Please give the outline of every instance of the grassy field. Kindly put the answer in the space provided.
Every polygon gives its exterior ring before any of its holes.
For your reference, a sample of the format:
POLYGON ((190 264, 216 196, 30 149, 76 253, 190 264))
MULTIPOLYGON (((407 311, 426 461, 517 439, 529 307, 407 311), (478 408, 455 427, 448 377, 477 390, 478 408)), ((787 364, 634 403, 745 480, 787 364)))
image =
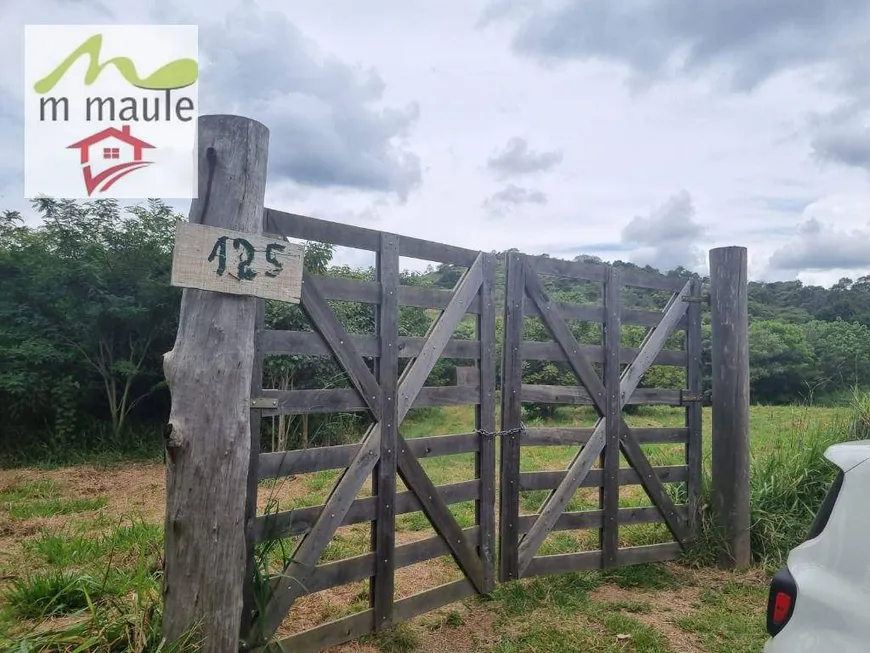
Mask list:
MULTIPOLYGON (((546 577, 501 586, 491 595, 458 603, 374 637, 342 647, 346 651, 475 651, 482 652, 547 651, 723 652, 759 651, 765 639, 763 616, 767 573, 802 536, 830 478, 820 453, 832 441, 861 436, 865 427, 860 406, 847 408, 753 407, 751 417, 753 464, 753 546, 760 564, 748 572, 729 573, 696 564, 704 555, 679 563, 640 566, 613 571, 546 577)), ((156 462, 107 467, 83 465, 52 470, 20 469, 0 471, 0 651, 169 651, 159 647, 159 604, 164 486, 162 463, 156 462)), ((281 631, 287 633, 366 608, 367 588, 362 582, 299 599, 281 631)), ((320 472, 261 485, 260 511, 322 504, 338 472, 320 472)), ((403 429, 406 437, 465 432, 474 424, 470 408, 425 409, 411 414, 403 429)), ((397 596, 404 596, 460 577, 456 565, 448 556, 397 570, 397 596)), ((437 485, 473 478, 474 456, 463 454, 421 461, 437 485)), ((368 550, 368 525, 342 527, 321 561, 345 558, 368 550)), ((577 450, 570 447, 524 448, 521 464, 523 471, 563 468, 577 450)), ((567 531, 549 536, 541 553, 557 553, 597 547, 597 532, 567 531)), ((398 516, 397 542, 405 543, 434 534, 422 512, 398 516)), ((638 545, 670 540, 661 525, 641 525, 619 529, 622 545, 638 545)), ((636 426, 681 426, 679 410, 647 408, 627 419, 636 426)), ((645 446, 654 465, 683 464, 682 449, 674 445, 645 446)), ((564 407, 548 425, 593 423, 591 411, 564 407)), ((619 498, 623 506, 651 505, 640 487, 625 487, 619 498)), ((597 489, 580 489, 569 509, 587 509, 597 504, 597 489)), ((461 525, 473 524, 473 502, 451 506, 461 525)), ((532 491, 522 496, 522 510, 534 513, 546 493, 532 491)), ((709 470, 709 413, 705 412, 705 451, 709 470)))

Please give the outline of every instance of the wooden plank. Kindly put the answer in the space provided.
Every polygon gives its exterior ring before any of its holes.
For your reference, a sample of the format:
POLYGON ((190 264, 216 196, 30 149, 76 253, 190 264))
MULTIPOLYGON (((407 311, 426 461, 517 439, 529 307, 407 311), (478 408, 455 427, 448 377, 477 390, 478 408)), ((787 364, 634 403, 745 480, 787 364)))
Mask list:
POLYGON ((535 273, 526 264, 525 282, 528 295, 540 310, 543 321, 549 329, 555 340, 563 350, 569 364, 579 380, 583 383, 599 414, 603 414, 605 409, 604 398, 604 387, 600 379, 591 365, 580 353, 580 346, 564 319, 559 315, 557 310, 552 306, 550 298, 545 292, 535 273))
MULTIPOLYGON (((563 361, 567 360, 561 347, 555 342, 541 342, 526 341, 522 342, 523 359, 531 360, 563 361)), ((687 363, 687 352, 680 350, 661 350, 653 363, 659 365, 685 367, 687 363)), ((604 346, 591 346, 581 345, 579 351, 589 362, 598 363, 604 363, 605 351, 604 346)), ((620 364, 629 364, 633 362, 639 352, 639 348, 627 348, 620 348, 620 364)))
POLYGON ((292 559, 283 572, 280 581, 272 584, 272 594, 262 619, 263 637, 270 637, 280 625, 290 606, 301 593, 310 574, 338 526, 342 524, 364 481, 372 471, 378 459, 380 451, 380 425, 375 425, 369 432, 356 457, 336 485, 312 527, 295 551, 292 559))
MULTIPOLYGON (((426 342, 419 356, 404 370, 400 381, 398 417, 400 424, 416 400, 417 396, 442 353, 446 344, 465 315, 469 305, 481 286, 483 260, 481 255, 457 283, 453 296, 448 306, 434 322, 426 336, 426 342)), ((469 389, 478 390, 470 386, 460 386, 469 389)), ((478 403, 476 399, 467 403, 478 403)))
POLYGON ((604 365, 605 411, 605 444, 602 465, 603 476, 599 499, 601 508, 604 514, 603 524, 600 534, 600 547, 602 551, 602 565, 609 568, 616 564, 619 542, 617 517, 619 510, 619 469, 620 463, 619 444, 620 428, 622 423, 620 395, 620 350, 621 346, 620 297, 621 291, 619 269, 608 265, 605 272, 604 293, 606 317, 604 327, 605 356, 604 365))
POLYGON ((315 653, 347 642, 372 632, 374 624, 374 611, 370 609, 346 617, 328 622, 281 639, 261 649, 255 650, 251 653, 285 653, 289 651, 296 653, 315 653))
POLYGON ((683 548, 687 547, 690 539, 688 529, 686 524, 677 511, 675 506, 656 472, 656 468, 652 467, 640 446, 634 438, 628 428, 622 428, 620 435, 620 442, 621 448, 628 462, 636 471, 645 490, 653 502, 659 509, 669 529, 683 548))
MULTIPOLYGON (((604 323, 604 309, 602 305, 578 304, 569 302, 555 301, 551 304, 561 315, 567 319, 600 323, 604 323)), ((655 327, 661 319, 661 311, 634 309, 623 307, 621 311, 621 320, 623 324, 650 327, 655 327)), ((524 311, 525 315, 529 317, 541 317, 540 310, 533 303, 527 302, 524 311)), ((677 329, 685 329, 685 321, 681 320, 677 325, 677 329)))
POLYGON ((261 231, 258 224, 257 234, 189 222, 180 221, 176 225, 170 284, 174 286, 236 295, 251 296, 298 304, 301 290, 304 249, 301 245, 258 235, 261 231))
POLYGON ((382 234, 377 266, 382 295, 379 307, 378 327, 381 353, 378 363, 380 410, 380 456, 373 475, 374 490, 377 499, 376 520, 372 526, 373 548, 376 558, 375 573, 371 585, 371 605, 374 611, 374 622, 376 631, 389 627, 392 623, 394 584, 395 521, 398 421, 398 352, 396 346, 398 335, 399 242, 396 236, 382 234))
MULTIPOLYGON (((522 414, 521 394, 522 382, 522 359, 521 344, 523 331, 525 294, 525 270, 519 255, 509 251, 506 264, 506 291, 504 313, 504 329, 502 355, 501 430, 510 430, 520 427, 522 414)), ((519 437, 513 434, 501 439, 500 499, 500 524, 499 528, 500 548, 499 581, 506 582, 519 578, 517 520, 519 513, 519 491, 518 482, 520 455, 519 437)))
MULTIPOLYGON (((594 428, 566 427, 560 428, 527 428, 520 438, 521 446, 551 446, 586 445, 593 432, 594 428)), ((637 441, 642 444, 686 443, 689 435, 689 428, 660 427, 650 428, 634 427, 632 430, 637 441)))
MULTIPOLYGON (((348 467, 361 446, 360 444, 347 444, 297 450, 273 452, 260 454, 260 460, 258 468, 258 480, 262 480, 348 467)), ((481 440, 477 434, 469 433, 413 438, 406 441, 412 452, 419 458, 478 452, 481 440)), ((686 429, 674 429, 681 431, 686 429)))
MULTIPOLYGON (((584 552, 536 557, 524 572, 522 577, 527 577, 539 575, 563 573, 582 570, 593 570, 601 567, 601 551, 590 551, 584 552)), ((623 548, 618 551, 616 566, 624 566, 665 561, 678 559, 682 553, 680 546, 674 543, 664 543, 651 545, 623 548)))
POLYGON ((377 381, 370 371, 332 310, 320 292, 316 281, 306 273, 302 290, 302 307, 330 348, 364 403, 376 420, 380 420, 381 406, 381 390, 377 381))
POLYGON ((603 282, 605 278, 607 265, 598 263, 570 261, 543 256, 526 255, 526 261, 536 274, 561 277, 598 282, 603 282))
MULTIPOLYGON (((332 352, 318 332, 266 330, 260 334, 259 345, 265 355, 295 355, 332 356, 332 352)), ((480 340, 472 340, 450 339, 441 356, 451 358, 477 359, 480 355, 480 340)), ((380 355, 380 346, 377 336, 349 334, 349 338, 357 352, 363 357, 376 357, 380 355)), ((425 343, 426 338, 399 336, 397 348, 399 358, 412 358, 419 355, 425 343)), ((672 360, 672 352, 664 351, 661 360, 672 360)), ((674 362, 662 362, 657 364, 677 364, 674 362)), ((679 352, 684 359, 685 352, 679 352)))
POLYGON ((437 533, 445 539, 457 563, 479 592, 486 592, 483 564, 474 547, 463 535, 462 530, 446 503, 440 496, 436 488, 410 450, 405 444, 404 440, 399 434, 398 439, 399 452, 398 461, 398 471, 405 484, 416 496, 437 533))
MULTIPOLYGON (((689 514, 689 529, 694 540, 698 537, 700 526, 702 471, 702 402, 692 402, 686 408, 686 425, 687 429, 686 452, 686 462, 689 472, 687 483, 687 502, 690 507, 689 514)), ((688 323, 686 333, 686 349, 688 354, 687 373, 687 388, 693 396, 702 396, 702 361, 701 357, 702 343, 701 320, 701 281, 693 281, 691 295, 694 300, 687 309, 688 323)))
MULTIPOLYGON (((532 402, 577 405, 595 405, 593 400, 586 389, 578 386, 559 386, 522 384, 522 399, 523 403, 532 402)), ((682 396, 680 390, 657 388, 639 388, 630 395, 625 403, 629 405, 660 405, 679 406, 683 405, 682 396)))
MULTIPOLYGON (((480 402, 475 411, 475 428, 490 434, 495 431, 496 337, 495 290, 496 258, 491 254, 483 254, 483 279, 479 293, 481 312, 477 320, 477 337, 481 343, 478 376, 480 384, 480 402)), ((475 457, 475 476, 481 479, 481 495, 475 506, 476 522, 480 525, 479 554, 483 562, 485 592, 494 590, 496 557, 495 538, 495 516, 496 494, 495 480, 496 466, 496 452, 495 437, 479 435, 479 452, 475 457)))
MULTIPOLYGON (((325 297, 330 300, 348 301, 372 304, 377 304, 380 300, 380 285, 376 282, 345 278, 328 275, 312 275, 318 282, 325 297)), ((452 291, 446 289, 426 287, 400 285, 399 290, 399 305, 404 306, 437 309, 445 309, 452 298, 452 291)), ((479 300, 474 298, 468 308, 468 313, 479 313, 479 300)))
MULTIPOLYGON (((566 476, 567 472, 563 470, 554 470, 550 471, 523 472, 519 474, 519 487, 520 491, 544 490, 558 487, 566 476)), ((688 475, 687 467, 683 465, 651 467, 656 476, 663 482, 680 482, 685 481, 688 475)), ((618 472, 619 485, 634 485, 641 484, 642 480, 637 471, 629 467, 621 467, 618 472)), ((603 483, 603 469, 591 469, 578 487, 601 487, 603 483)))
MULTIPOLYGON (((267 231, 300 239, 334 244, 353 248, 378 251, 380 243, 380 231, 313 218, 266 208, 266 219, 267 231)), ((472 265, 479 252, 458 247, 405 236, 400 236, 400 256, 464 266, 472 265)))
POLYGON ((712 493, 714 516, 727 544, 720 553, 719 562, 724 567, 745 567, 751 563, 750 530, 750 508, 749 387, 750 383, 748 325, 747 249, 743 247, 723 247, 710 250, 711 339, 712 375, 712 493))
MULTIPOLYGON (((602 528, 604 511, 600 510, 586 510, 580 511, 565 512, 559 517, 552 531, 569 530, 580 530, 598 528, 602 528)), ((623 508, 618 511, 617 520, 620 525, 632 525, 663 522, 660 512, 655 506, 643 507, 623 508)), ((537 515, 522 515, 519 519, 519 531, 524 534, 534 523, 537 515)), ((677 506, 678 510, 685 519, 689 516, 686 506, 677 506)))
POLYGON ((625 403, 635 391, 640 381, 664 346, 680 319, 685 315, 688 304, 683 298, 688 296, 691 286, 691 281, 688 281, 678 293, 674 295, 671 301, 663 312, 660 324, 648 333, 641 346, 641 350, 630 367, 626 369, 621 380, 622 403, 625 403))
MULTIPOLYGON (((261 444, 262 421, 259 409, 251 409, 250 414, 251 452, 247 478, 245 525, 246 549, 246 570, 244 582, 244 591, 242 625, 243 636, 249 637, 249 629, 254 622, 255 613, 257 609, 254 583, 256 567, 255 546, 252 531, 257 514, 258 484, 261 444)), ((255 349, 253 361, 251 384, 251 396, 257 396, 262 389, 264 356, 256 345, 257 339, 255 335, 255 349)), ((265 322, 265 300, 259 298, 256 303, 255 334, 263 329, 265 322)))
MULTIPOLYGON (((314 593, 371 577, 375 572, 375 552, 371 552, 345 559, 316 566, 306 586, 308 595, 314 593)), ((450 551, 443 539, 438 535, 396 547, 394 558, 394 567, 398 569, 438 557, 449 555, 450 551)), ((478 537, 480 529, 476 526, 464 529, 463 533, 470 539, 478 537)))
MULTIPOLYGON (((368 411, 369 407, 356 390, 348 388, 323 390, 296 390, 292 391, 264 390, 259 398, 277 404, 270 408, 264 408, 262 416, 272 416, 282 414, 307 414, 341 412, 355 412, 368 411)), ((420 389, 416 394, 412 408, 431 406, 466 405, 476 404, 479 400, 479 389, 474 386, 428 386, 420 389)))
MULTIPOLYGON (((256 519, 253 530, 253 538, 257 542, 273 539, 278 539, 308 533, 326 506, 320 505, 261 516, 256 519)), ((439 495, 445 503, 450 504, 478 499, 480 492, 480 481, 478 479, 447 485, 436 486, 439 495)), ((373 496, 354 500, 341 522, 342 526, 375 520, 375 510, 376 500, 373 496)), ((423 510, 422 506, 413 492, 403 492, 396 495, 396 515, 423 510)))
MULTIPOLYGON (((563 481, 545 502, 539 518, 523 539, 519 547, 519 562, 521 571, 526 569, 543 541, 592 467, 604 445, 606 418, 600 418, 588 442, 571 463, 563 481)), ((647 334, 637 358, 622 374, 620 380, 620 408, 631 400, 641 379, 664 344, 679 318, 686 311, 686 302, 682 299, 687 288, 674 296, 664 311, 660 325, 647 334)), ((632 449, 632 456, 643 469, 638 468, 645 481, 645 489, 659 498, 664 491, 654 474, 649 473, 649 465, 639 447, 634 448, 635 442, 621 416, 621 446, 625 452, 626 440, 632 449)), ((679 530, 668 497, 663 497, 670 505, 659 503, 660 507, 665 506, 663 514, 670 528, 679 530)), ((539 307, 544 315, 562 331, 564 322, 560 317, 547 310, 546 303, 539 302, 539 307)), ((570 343, 573 337, 569 332, 561 341, 570 343)), ((591 390, 589 394, 597 395, 600 390, 591 390)))
POLYGON ((470 597, 476 593, 474 585, 465 579, 444 584, 438 587, 423 591, 397 601, 395 605, 396 621, 403 621, 470 597))
MULTIPOLYGON (((163 367, 171 394, 171 407, 166 434, 166 479, 164 604, 163 635, 172 642, 195 627, 204 636, 203 653, 225 653, 238 647, 244 596, 243 578, 246 571, 245 517, 247 477, 251 463, 250 400, 257 299, 235 296, 187 288, 183 291, 174 348, 163 357, 163 367), (226 401, 208 401, 209 397, 230 398, 226 401)), ((261 123, 239 116, 200 115, 197 130, 198 196, 190 202, 190 221, 250 233, 260 233, 265 189, 269 132, 261 123)))

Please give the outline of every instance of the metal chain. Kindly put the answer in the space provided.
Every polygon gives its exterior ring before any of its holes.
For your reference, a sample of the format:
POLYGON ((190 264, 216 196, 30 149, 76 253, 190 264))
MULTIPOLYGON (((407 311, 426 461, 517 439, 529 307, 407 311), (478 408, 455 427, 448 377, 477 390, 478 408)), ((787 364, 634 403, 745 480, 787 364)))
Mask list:
POLYGON ((521 421, 519 426, 514 428, 500 431, 489 431, 482 429, 474 429, 475 434, 487 437, 506 436, 518 435, 525 432, 525 426, 521 421))

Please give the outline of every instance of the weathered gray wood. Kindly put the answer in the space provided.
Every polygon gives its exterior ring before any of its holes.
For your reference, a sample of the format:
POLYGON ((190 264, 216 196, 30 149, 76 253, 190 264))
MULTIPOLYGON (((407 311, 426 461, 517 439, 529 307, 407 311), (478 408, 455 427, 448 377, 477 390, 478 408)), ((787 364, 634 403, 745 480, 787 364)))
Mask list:
POLYGON ((190 288, 247 296, 251 296, 293 303, 299 303, 304 250, 301 245, 245 232, 190 222, 176 223, 170 284, 175 287, 190 288), (236 252, 245 252, 248 256, 240 259, 236 252))
MULTIPOLYGON (((257 518, 253 531, 253 537, 256 542, 305 534, 311 530, 325 506, 320 505, 265 515, 257 518)), ((480 495, 480 481, 477 479, 454 484, 437 486, 438 494, 446 504, 450 504, 477 499, 480 495)), ((345 515, 340 526, 375 520, 376 500, 374 496, 355 500, 345 515)), ((422 506, 413 492, 401 492, 396 495, 396 515, 423 510, 422 506)))
MULTIPOLYGON (((467 308, 478 292, 483 279, 482 275, 483 261, 481 254, 457 283, 450 303, 431 326, 426 336, 426 343, 419 355, 403 372, 400 382, 398 418, 401 423, 414 403, 449 340, 466 313, 467 308)), ((472 390, 473 386, 459 386, 472 390)), ((466 403, 477 403, 477 397, 472 401, 466 403)))
POLYGON ((591 365, 580 353, 580 346, 564 319, 559 314, 557 309, 553 306, 550 298, 545 292, 537 276, 526 263, 525 281, 527 294, 537 306, 541 313, 542 319, 563 351, 572 370, 585 387, 597 411, 601 414, 605 412, 604 387, 600 379, 591 365))
MULTIPOLYGON (((689 473, 687 484, 688 523, 693 539, 698 537, 700 525, 699 520, 701 507, 700 503, 702 479, 702 406, 700 402, 693 402, 686 407, 686 417, 687 436, 686 445, 686 462, 689 473)), ((701 281, 693 281, 691 295, 694 301, 687 309, 686 349, 688 354, 687 369, 687 388, 693 396, 702 396, 702 367, 701 296, 701 281)), ((634 437, 638 437, 637 430, 634 437)))
MULTIPOLYGON (((300 239, 328 243, 377 252, 380 246, 380 231, 308 217, 267 208, 266 213, 267 231, 300 239)), ((409 237, 400 236, 400 256, 464 266, 472 265, 479 252, 454 246, 409 237)))
POLYGON ((372 526, 373 548, 376 555, 376 567, 371 589, 371 605, 375 614, 375 628, 379 630, 390 626, 392 621, 394 582, 395 518, 398 430, 398 354, 396 346, 398 338, 399 244, 397 236, 382 234, 378 261, 378 272, 382 294, 380 303, 378 324, 381 353, 378 364, 381 405, 381 424, 380 457, 374 475, 374 488, 377 499, 376 520, 372 526))
MULTIPOLYGON (((527 261, 533 270, 538 274, 599 282, 603 282, 606 276, 607 264, 599 263, 569 261, 551 258, 547 256, 527 256, 527 261)), ((655 290, 675 291, 682 287, 684 281, 678 277, 672 277, 637 269, 625 268, 617 268, 625 285, 655 290)))
MULTIPOLYGON (((239 645, 246 567, 246 488, 251 455, 250 405, 257 299, 188 289, 182 295, 178 332, 173 349, 164 356, 164 370, 172 396, 166 446, 166 487, 164 601, 163 635, 170 643, 197 625, 205 637, 204 653, 235 651, 239 645), (229 397, 233 401, 211 402, 207 397, 229 397)), ((198 199, 191 201, 190 221, 259 235, 261 228, 268 150, 269 131, 262 124, 240 116, 212 115, 198 118, 198 199)))
MULTIPOLYGON (((311 576, 306 588, 310 594, 371 577, 375 575, 375 553, 372 552, 317 566, 311 576)), ((436 536, 395 547, 394 568, 398 569, 438 557, 451 554, 442 536, 436 536)), ((471 540, 479 536, 479 528, 475 526, 463 530, 464 535, 471 540)))
MULTIPOLYGON (((496 332, 496 320, 494 300, 496 261, 493 254, 483 254, 483 280, 479 293, 481 309, 477 322, 477 337, 481 344, 478 372, 480 387, 480 402, 475 411, 475 427, 485 433, 495 432, 496 332)), ((484 565, 484 583, 486 593, 495 588, 495 514, 496 492, 495 483, 496 461, 495 437, 485 435, 479 435, 479 452, 475 459, 475 476, 481 479, 481 495, 476 504, 476 521, 480 526, 479 553, 484 565)))
POLYGON ((599 282, 604 282, 606 264, 570 261, 542 256, 525 255, 527 263, 536 274, 599 282))
MULTIPOLYGON (((556 488, 565 479, 567 472, 563 470, 554 470, 550 471, 524 472, 519 473, 518 483, 521 491, 542 490, 556 488)), ((651 468, 661 482, 680 482, 685 481, 688 475, 687 467, 682 465, 664 466, 651 468)), ((621 486, 641 484, 642 480, 638 472, 630 467, 621 467, 618 472, 618 481, 621 486)), ((604 478, 602 469, 591 469, 577 487, 602 487, 604 478)))
MULTIPOLYGON (((585 305, 566 302, 554 301, 551 305, 565 318, 591 322, 604 323, 604 307, 597 305, 585 305)), ((621 311, 621 322, 626 325, 632 325, 652 327, 656 326, 661 320, 661 312, 655 311, 627 308, 623 307, 621 311)), ((540 311, 534 303, 527 301, 524 311, 527 317, 541 317, 540 311)), ((681 320, 677 325, 677 330, 685 328, 685 320, 681 320)))
MULTIPOLYGON (((325 390, 299 390, 291 391, 263 390, 261 398, 276 401, 277 405, 271 408, 267 407, 263 409, 263 416, 272 416, 282 414, 309 414, 331 412, 356 412, 370 410, 369 406, 354 389, 344 388, 325 390)), ((426 386, 418 390, 411 408, 431 406, 464 405, 477 404, 479 397, 479 389, 474 386, 426 386)))
POLYGON ((398 471, 405 484, 417 497, 424 511, 437 533, 445 539, 457 563, 479 592, 486 592, 483 564, 474 547, 464 536, 461 528, 446 503, 440 496, 436 488, 410 450, 405 444, 403 438, 399 435, 398 471))
MULTIPOLYGON (((260 460, 262 420, 259 409, 250 409, 251 453, 247 480, 245 528, 246 538, 246 565, 242 629, 244 636, 250 638, 250 630, 257 609, 254 584, 256 563, 255 556, 255 543, 252 532, 257 515, 258 481, 260 460)), ((264 358, 262 352, 256 346, 256 334, 264 328, 265 316, 265 300, 260 299, 256 302, 255 331, 255 351, 252 368, 251 391, 252 396, 256 396, 262 390, 263 368, 264 358)))
MULTIPOLYGON (((298 355, 333 356, 332 352, 320 334, 313 332, 266 330, 260 336, 260 346, 265 355, 298 355)), ((442 357, 476 359, 480 356, 480 340, 471 340, 451 339, 446 345, 442 357)), ((376 357, 380 355, 378 336, 369 336, 350 334, 350 339, 358 353, 365 357, 376 357)), ((412 358, 418 356, 425 343, 425 338, 400 336, 396 347, 400 358, 412 358)), ((679 353, 683 359, 681 365, 685 365, 685 353, 665 351, 661 359, 657 359, 656 364, 677 364, 674 359, 668 357, 673 353, 679 353), (675 362, 660 362, 658 361, 673 360, 675 362)))
POLYGON ((727 567, 744 567, 750 564, 751 555, 749 533, 750 521, 749 498, 749 380, 747 250, 743 247, 723 247, 710 250, 711 337, 712 371, 712 460, 713 506, 718 523, 725 536, 727 548, 720 556, 720 564, 727 567))
MULTIPOLYGON (((522 384, 523 402, 535 402, 594 406, 594 402, 586 389, 578 386, 559 386, 522 384)), ((637 388, 624 404, 629 405, 660 405, 679 406, 683 405, 680 390, 657 388, 637 388)))
POLYGON ((272 584, 271 598, 261 619, 263 637, 270 637, 281 624, 290 606, 304 590, 307 579, 338 526, 342 524, 364 481, 372 471, 379 457, 380 449, 380 427, 376 424, 369 432, 356 457, 334 488, 318 518, 295 551, 291 560, 278 580, 272 584))
POLYGON ((305 274, 301 297, 302 307, 330 348, 365 404, 371 411, 376 420, 380 420, 381 402, 381 390, 377 381, 354 347, 353 343, 319 290, 317 282, 310 275, 305 274))
POLYGON ((685 283, 684 287, 672 297, 671 301, 665 309, 659 325, 649 332, 642 343, 640 350, 632 365, 626 369, 621 381, 622 402, 625 403, 635 391, 642 378, 652 365, 657 355, 662 349, 679 321, 685 314, 689 303, 682 299, 687 296, 691 288, 691 281, 685 283))
MULTIPOLYGON (((566 427, 560 428, 527 428, 521 438, 521 445, 526 446, 549 446, 586 445, 593 432, 594 428, 566 427)), ((690 429, 666 427, 647 428, 635 427, 632 431, 637 441, 643 444, 686 443, 690 429)))
POLYGON ((604 326, 605 359, 604 365, 605 407, 605 445, 602 463, 603 479, 599 500, 604 515, 602 528, 600 532, 600 547, 602 551, 602 566, 611 568, 616 562, 619 543, 617 518, 619 509, 619 471, 620 461, 619 442, 620 428, 622 423, 620 393, 620 350, 621 346, 620 299, 621 290, 619 270, 611 265, 605 269, 604 288, 605 310, 606 314, 604 326))
MULTIPOLYGON (((527 568, 538 549, 577 489, 584 480, 603 448, 606 419, 602 417, 598 422, 587 444, 572 461, 562 483, 547 499, 541 509, 539 518, 520 543, 518 557, 521 570, 527 568)), ((650 366, 675 326, 679 316, 685 313, 687 303, 683 300, 684 293, 677 294, 665 308, 661 323, 647 335, 635 360, 622 374, 620 380, 620 409, 632 398, 641 379, 650 366)), ((546 320, 557 328, 554 335, 566 351, 566 357, 571 351, 570 343, 574 339, 561 317, 547 309, 546 299, 542 297, 537 303, 546 320)), ((648 464, 641 451, 639 458, 633 447, 635 443, 624 420, 620 416, 623 452, 628 445, 638 465, 648 464)), ((598 378, 590 368, 585 374, 592 372, 589 383, 584 382, 595 400, 600 402, 603 389, 594 385, 598 378)), ((654 474, 644 478, 646 490, 658 496, 663 490, 654 474)), ((666 496, 665 499, 670 505, 664 504, 663 514, 672 529, 680 528, 671 515, 672 504, 666 496)), ((572 365, 576 372, 582 369, 582 360, 577 368, 572 365)), ((540 295, 539 284, 533 291, 540 295)), ((528 278, 525 285, 530 289, 528 278)), ((602 410, 600 404, 595 407, 602 410)), ((646 468, 641 473, 645 476, 646 468)))
MULTIPOLYGON (((302 653, 311 653, 344 643, 373 631, 373 610, 369 610, 332 621, 283 639, 263 650, 269 653, 283 653, 287 651, 302 653)), ((395 622, 406 621, 414 617, 474 595, 475 590, 472 584, 466 580, 459 580, 403 598, 395 602, 394 607, 395 622)))
MULTIPOLYGON (((586 510, 562 513, 552 531, 569 530, 578 530, 598 528, 602 528, 604 511, 600 510, 586 510)), ((620 509, 617 514, 617 520, 620 525, 632 525, 663 522, 660 512, 656 507, 636 507, 620 509)), ((524 533, 533 525, 536 518, 536 515, 522 515, 519 519, 519 532, 524 533)), ((687 506, 676 506, 683 518, 687 518, 687 506)))
MULTIPOLYGON (((311 275, 317 280, 325 298, 332 300, 337 300, 376 304, 380 301, 380 290, 378 282, 372 282, 325 275, 311 275)), ((444 289, 413 286, 399 286, 399 305, 408 306, 423 308, 445 309, 452 298, 452 291, 444 289)), ((479 300, 474 298, 468 308, 468 313, 479 313, 479 300)))
POLYGON ((642 485, 650 498, 659 509, 668 527, 680 545, 684 548, 688 546, 690 538, 686 522, 682 519, 669 495, 663 486, 661 480, 656 473, 656 468, 652 467, 640 446, 632 435, 630 429, 623 427, 620 433, 620 442, 621 448, 627 460, 637 473, 642 485))
MULTIPOLYGON (((529 567, 524 570, 523 577, 571 572, 575 571, 599 569, 601 564, 601 551, 590 551, 577 553, 543 556, 535 558, 529 567)), ((622 566, 665 561, 678 559, 682 554, 682 550, 677 543, 665 543, 643 546, 622 548, 618 551, 616 565, 622 566)))
MULTIPOLYGON (((521 346, 524 318, 525 288, 525 269, 518 254, 508 252, 506 264, 506 290, 504 312, 504 330, 502 360, 501 415, 501 430, 515 429, 520 426, 522 414, 521 394, 522 382, 522 357, 521 346)), ((519 512, 519 489, 517 478, 519 473, 520 451, 519 439, 515 433, 501 439, 500 506, 500 532, 499 581, 506 582, 519 578, 517 516, 519 512)))
MULTIPOLYGON (((538 360, 561 361, 567 360, 561 347, 555 342, 542 342, 524 341, 522 345, 523 359, 528 360, 538 360)), ((656 357, 654 364, 659 365, 685 367, 687 363, 687 352, 680 350, 662 350, 656 357)), ((605 348, 601 346, 593 346, 581 345, 579 351, 589 362, 598 363, 603 363, 605 358, 605 348)), ((620 364, 629 364, 633 362, 640 350, 636 348, 626 348, 620 348, 620 364)))
POLYGON ((395 603, 395 615, 397 621, 403 621, 472 596, 476 593, 474 585, 466 579, 462 579, 420 592, 400 600, 395 603))
MULTIPOLYGON (((362 444, 349 444, 260 454, 260 461, 258 467, 258 479, 262 480, 348 467, 362 444)), ((416 457, 421 458, 466 453, 473 453, 479 451, 480 439, 476 433, 421 437, 407 440, 407 444, 416 457)), ((664 439, 662 440, 646 440, 650 442, 680 442, 685 440, 664 439)), ((660 429, 664 431, 684 431, 687 429, 660 429)))

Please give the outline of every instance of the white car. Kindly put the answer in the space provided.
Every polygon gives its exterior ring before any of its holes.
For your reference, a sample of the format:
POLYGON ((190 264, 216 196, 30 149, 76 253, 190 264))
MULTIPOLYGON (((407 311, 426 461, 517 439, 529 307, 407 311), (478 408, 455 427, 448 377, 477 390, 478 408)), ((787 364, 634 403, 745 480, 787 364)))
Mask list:
POLYGON ((840 469, 813 523, 807 540, 791 551, 784 567, 775 574, 771 582, 767 616, 767 630, 771 636, 764 648, 764 653, 854 653, 870 651, 870 558, 867 550, 870 545, 870 465, 866 464, 870 456, 870 440, 833 445, 826 450, 825 457, 840 469))

